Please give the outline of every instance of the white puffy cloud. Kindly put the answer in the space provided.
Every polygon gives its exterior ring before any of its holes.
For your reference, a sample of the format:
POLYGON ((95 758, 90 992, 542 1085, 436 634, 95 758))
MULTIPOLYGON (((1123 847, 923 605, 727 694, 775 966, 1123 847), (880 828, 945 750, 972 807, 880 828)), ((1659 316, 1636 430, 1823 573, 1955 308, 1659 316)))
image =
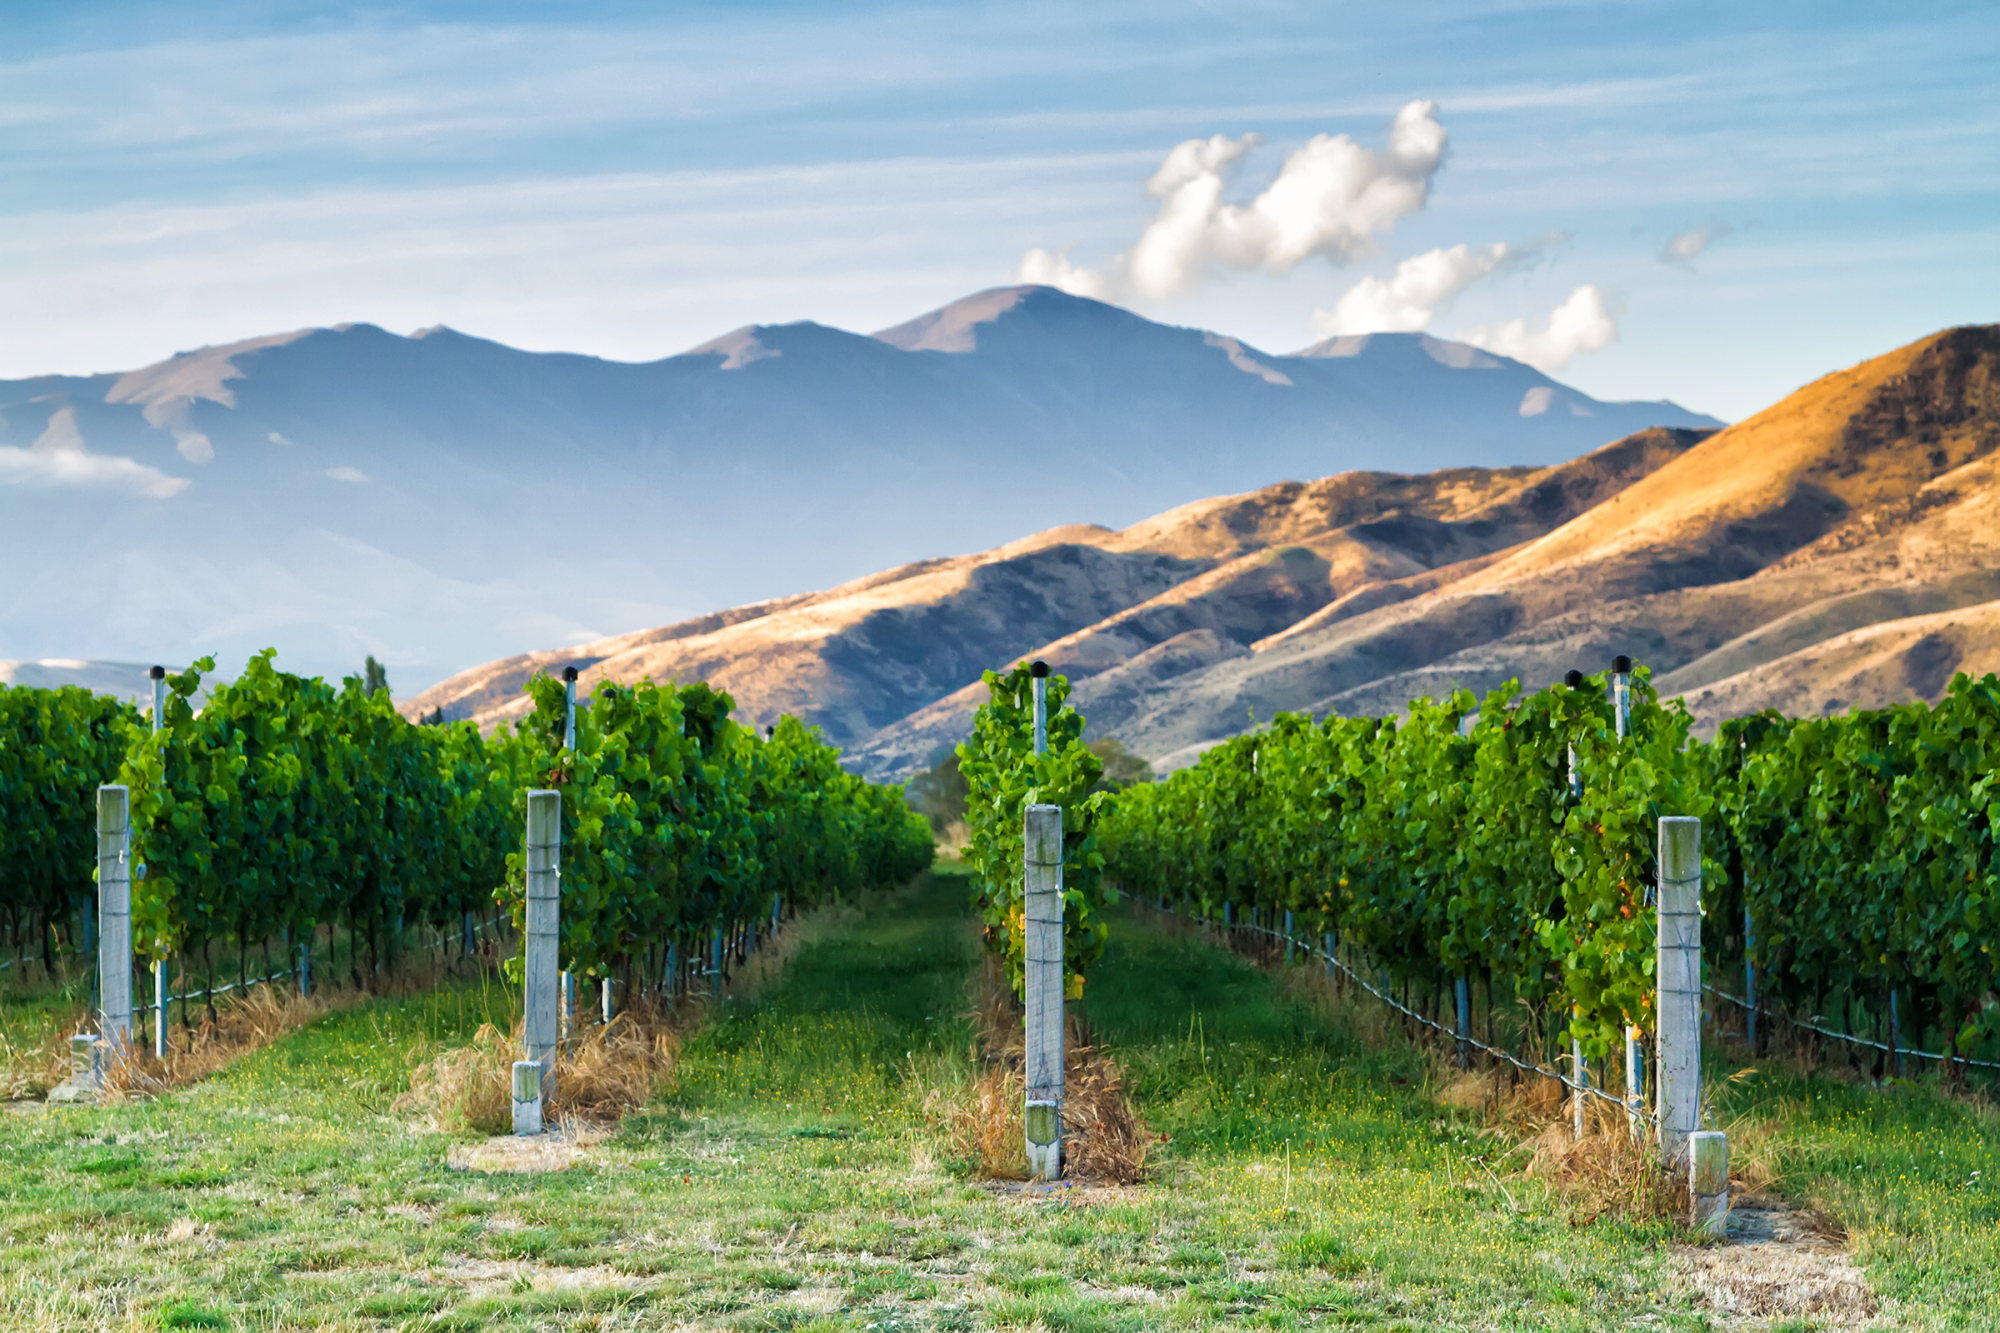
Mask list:
POLYGON ((1713 243, 1730 234, 1735 229, 1726 222, 1715 220, 1679 234, 1670 239, 1658 256, 1663 262, 1687 266, 1713 243))
POLYGON ((1576 287, 1566 301, 1535 327, 1523 319, 1479 326, 1456 334, 1456 340, 1518 360, 1549 374, 1564 369, 1578 353, 1600 350, 1619 339, 1616 321, 1602 290, 1593 285, 1576 287))
POLYGON ((1374 252, 1378 237, 1391 231, 1400 218, 1424 208, 1432 179, 1443 164, 1449 138, 1432 101, 1411 101, 1395 116, 1385 150, 1367 149, 1347 135, 1319 134, 1287 158, 1276 179, 1247 205, 1225 204, 1222 196, 1245 156, 1263 142, 1258 134, 1188 140, 1173 148, 1145 188, 1160 204, 1136 243, 1102 271, 1076 267, 1064 257, 1035 249, 1022 259, 1020 281, 1045 281, 1077 294, 1098 296, 1127 293, 1151 299, 1186 293, 1216 268, 1285 274, 1313 255, 1339 265, 1374 252))
POLYGON ((1522 251, 1503 242, 1474 249, 1465 244, 1433 250, 1399 262, 1391 278, 1367 277, 1348 289, 1330 309, 1315 306, 1312 317, 1318 330, 1325 336, 1382 332, 1415 332, 1427 329, 1437 308, 1473 283, 1518 260, 1522 251))
POLYGON ((62 408, 53 413, 42 435, 29 448, 0 447, 0 485, 48 488, 76 486, 117 490, 158 499, 170 497, 188 486, 187 479, 171 477, 128 457, 87 453, 74 408, 62 408))
POLYGON ((1019 267, 1017 282, 1055 287, 1071 294, 1101 300, 1110 297, 1109 285, 1102 273, 1073 264, 1065 254, 1037 248, 1029 250, 1024 256, 1019 267))

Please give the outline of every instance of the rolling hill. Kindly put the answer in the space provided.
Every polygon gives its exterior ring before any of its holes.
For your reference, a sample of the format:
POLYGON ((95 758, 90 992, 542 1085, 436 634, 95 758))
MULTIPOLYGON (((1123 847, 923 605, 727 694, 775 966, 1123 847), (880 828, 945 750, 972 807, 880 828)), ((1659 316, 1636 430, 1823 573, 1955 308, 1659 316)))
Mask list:
POLYGON ((1071 676, 1090 725, 1168 769, 1278 710, 1394 713, 1412 696, 1521 678, 1535 685, 1629 652, 1690 703, 1705 728, 1728 714, 1771 706, 1804 713, 1939 694, 1953 671, 2000 669, 2000 327, 1951 329, 1816 382, 1745 422, 1718 431, 1651 428, 1567 462, 1538 468, 1449 468, 1422 474, 1350 472, 1187 504, 1126 528, 1060 527, 978 555, 911 564, 837 587, 586 645, 505 659, 441 684, 410 703, 494 722, 512 714, 527 675, 578 661, 587 681, 702 677, 734 692, 752 718, 797 711, 848 747, 852 766, 878 776, 905 776, 961 737, 979 699, 978 670, 1034 654, 1071 676))
MULTIPOLYGON (((1337 339, 1286 357, 1043 287, 987 291, 871 337, 809 323, 742 328, 677 356, 641 365, 521 351, 441 328, 403 338, 367 324, 299 331, 189 352, 132 372, 0 382, 0 560, 17 572, 0 604, 0 650, 16 658, 185 661, 209 651, 230 664, 271 643, 292 668, 339 675, 373 652, 406 690, 527 644, 576 645, 951 552, 979 551, 1028 532, 1085 521, 1121 528, 1195 498, 1349 469, 1553 464, 1643 427, 1720 425, 1669 403, 1598 403, 1517 362, 1417 334, 1337 339)), ((872 720, 929 689, 914 678, 863 710, 872 720)))

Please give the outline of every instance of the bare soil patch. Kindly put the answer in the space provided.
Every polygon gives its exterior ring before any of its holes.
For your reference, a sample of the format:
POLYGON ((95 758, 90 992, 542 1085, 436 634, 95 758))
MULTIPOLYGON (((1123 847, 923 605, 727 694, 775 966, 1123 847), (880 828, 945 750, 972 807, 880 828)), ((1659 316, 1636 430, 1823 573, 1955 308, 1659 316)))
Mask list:
POLYGON ((1811 1210, 1791 1208, 1775 1201, 1751 1198, 1732 1205, 1727 1245, 1676 1247, 1684 1281, 1734 1327, 1781 1317, 1810 1317, 1822 1328, 1856 1328, 1868 1325, 1879 1305, 1861 1270, 1845 1252, 1837 1229, 1811 1210))
POLYGON ((586 1159, 590 1149, 603 1139, 609 1131, 603 1127, 578 1125, 568 1121, 561 1129, 532 1136, 494 1136, 479 1144, 453 1144, 447 1149, 446 1162, 452 1169, 497 1174, 501 1173, 522 1174, 562 1171, 586 1159))

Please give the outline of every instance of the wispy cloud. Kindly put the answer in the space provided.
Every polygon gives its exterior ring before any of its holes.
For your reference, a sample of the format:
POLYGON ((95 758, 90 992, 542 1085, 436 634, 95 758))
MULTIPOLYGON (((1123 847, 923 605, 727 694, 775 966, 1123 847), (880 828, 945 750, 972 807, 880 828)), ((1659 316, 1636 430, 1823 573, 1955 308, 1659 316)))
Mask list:
POLYGON ((0 321, 0 377, 135 368, 181 349, 300 327, 363 320, 402 330, 443 323, 521 346, 642 360, 677 352, 740 324, 833 316, 849 328, 879 328, 1003 278, 1018 236, 1054 209, 1073 217, 1113 217, 1116 181, 1158 159, 1156 154, 1116 152, 1053 156, 913 158, 706 171, 547 176, 474 184, 335 189, 197 204, 131 205, 15 216, 0 233, 0 309, 38 311, 34 321, 0 321))
POLYGON ((1619 340, 1619 332, 1614 313, 1604 293, 1594 285, 1580 286, 1545 319, 1535 322, 1519 319, 1475 327, 1454 335, 1460 341, 1516 359, 1551 374, 1565 369, 1577 354, 1600 350, 1619 340))
POLYGON ((1475 248, 1465 244, 1433 250, 1399 262, 1390 278, 1366 277, 1348 289, 1331 308, 1314 307, 1314 325, 1322 335, 1420 331, 1428 328, 1437 310, 1450 302, 1472 284, 1497 273, 1531 264, 1550 247, 1568 240, 1567 233, 1555 232, 1537 241, 1523 244, 1497 243, 1475 248))
POLYGON ((28 448, 0 447, 0 485, 39 489, 86 488, 116 491, 156 499, 170 498, 190 485, 186 479, 169 477, 154 468, 122 456, 94 454, 87 451, 74 408, 63 407, 53 413, 43 434, 28 448))
POLYGON ((1673 236, 1662 249, 1659 256, 1663 262, 1688 267, 1715 242, 1729 235, 1734 229, 1729 223, 1719 220, 1714 220, 1673 236))

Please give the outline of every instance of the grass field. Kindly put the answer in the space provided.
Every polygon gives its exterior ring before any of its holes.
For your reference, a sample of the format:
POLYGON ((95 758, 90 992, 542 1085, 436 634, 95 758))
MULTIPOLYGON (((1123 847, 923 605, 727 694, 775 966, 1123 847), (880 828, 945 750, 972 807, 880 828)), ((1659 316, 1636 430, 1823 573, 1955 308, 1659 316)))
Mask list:
MULTIPOLYGON (((1675 1238, 1665 1225, 1582 1220, 1563 1200, 1516 1173, 1473 1116, 1434 1104, 1424 1058, 1395 1041, 1375 1049, 1293 986, 1149 920, 1114 913, 1113 950, 1089 985, 1089 1021, 1127 1067, 1138 1108, 1167 1138, 1148 1186, 1024 1194, 968 1181, 926 1099, 953 1096, 972 1073, 968 980, 977 964, 961 879, 943 874, 814 928, 780 979, 755 997, 732 1001, 689 1036, 675 1087, 560 1174, 490 1175, 446 1165, 455 1136, 391 1108, 420 1059, 514 1013, 502 988, 469 986, 341 1011, 189 1090, 122 1107, 11 1110, 0 1123, 0 1321, 17 1328, 739 1328, 744 1329, 1709 1328, 1712 1318, 1676 1277, 1675 1238)), ((2000 1287, 2000 1214, 1987 1181, 2000 1167, 1995 1117, 1916 1086, 1881 1092, 1830 1081, 1769 1078, 1731 1084, 1724 1112, 1751 1128, 1786 1190, 1842 1219, 1884 1302, 1879 1327, 1991 1328, 2000 1287)))

